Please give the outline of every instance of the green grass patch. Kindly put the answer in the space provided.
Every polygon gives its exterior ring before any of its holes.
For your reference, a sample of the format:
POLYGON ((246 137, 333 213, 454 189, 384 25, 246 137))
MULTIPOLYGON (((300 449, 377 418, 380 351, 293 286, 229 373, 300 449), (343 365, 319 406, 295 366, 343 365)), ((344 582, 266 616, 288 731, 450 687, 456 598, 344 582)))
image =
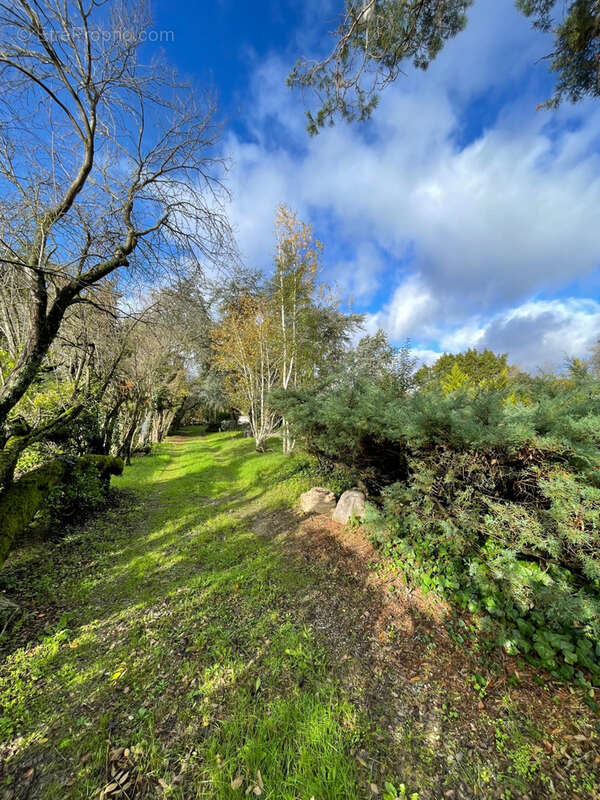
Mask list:
POLYGON ((273 542, 252 533, 252 518, 257 512, 291 505, 304 485, 291 460, 274 451, 255 455, 250 441, 229 433, 162 445, 152 456, 138 459, 113 486, 134 494, 130 500, 61 539, 22 548, 8 561, 2 577, 5 588, 22 591, 28 609, 19 625, 25 630, 40 612, 48 617, 37 637, 7 655, 0 678, 0 734, 9 754, 1 785, 16 787, 30 761, 40 760, 36 778, 38 797, 92 797, 106 782, 107 746, 127 746, 143 779, 174 797, 238 797, 243 791, 231 787, 239 773, 245 788, 261 774, 263 797, 296 798, 300 790, 319 797, 346 798, 361 796, 351 749, 357 735, 356 713, 333 684, 325 666, 325 654, 309 631, 296 624, 285 607, 288 596, 305 591, 312 579, 291 567, 273 542))
MULTIPOLYGON (((122 499, 100 516, 44 541, 24 543, 12 553, 0 574, 0 588, 22 604, 23 613, 12 621, 0 641, 0 794, 21 791, 33 773, 28 799, 96 798, 109 781, 114 748, 124 748, 142 797, 195 798, 268 798, 272 800, 337 800, 380 797, 386 800, 418 794, 419 800, 442 797, 449 789, 470 796, 520 796, 544 789, 544 796, 592 796, 598 787, 590 743, 585 758, 572 760, 566 790, 562 771, 552 771, 562 752, 548 756, 538 730, 516 709, 506 708, 496 726, 477 710, 476 688, 466 679, 464 691, 475 711, 476 728, 449 707, 465 698, 448 698, 446 688, 414 684, 397 672, 388 681, 385 666, 371 668, 378 645, 355 634, 354 622, 363 613, 368 573, 351 579, 319 559, 302 559, 274 536, 294 520, 288 512, 309 484, 304 457, 283 457, 276 440, 268 453, 256 454, 252 441, 232 432, 205 436, 191 429, 184 438, 167 441, 147 457, 139 458, 114 482, 122 499), (312 596, 328 605, 328 632, 308 613, 312 596), (467 750, 475 735, 489 739, 481 752, 467 750), (339 649, 362 648, 345 661, 339 649), (436 740, 432 719, 438 712, 441 732, 436 740), (335 596, 344 595, 344 608, 335 610, 335 596), (328 638, 332 631, 338 637, 338 650, 328 638)), ((487 702, 488 679, 479 692, 487 702)), ((414 651, 424 650, 415 633, 414 651)))

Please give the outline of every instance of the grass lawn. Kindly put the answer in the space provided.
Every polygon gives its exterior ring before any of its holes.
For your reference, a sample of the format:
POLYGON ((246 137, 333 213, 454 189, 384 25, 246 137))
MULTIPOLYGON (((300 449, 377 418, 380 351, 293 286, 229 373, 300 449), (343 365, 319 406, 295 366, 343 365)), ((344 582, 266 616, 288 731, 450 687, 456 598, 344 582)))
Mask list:
POLYGON ((86 524, 50 541, 25 543, 13 552, 0 574, 0 587, 25 610, 10 622, 0 642, 0 799, 113 797, 236 798, 259 796, 271 800, 331 800, 404 797, 437 798, 598 797, 598 723, 576 693, 501 658, 456 642, 451 626, 412 612, 410 628, 388 604, 378 571, 345 550, 336 558, 317 543, 331 532, 305 533, 291 510, 309 482, 277 448, 264 454, 253 453, 253 442, 234 433, 205 436, 192 429, 160 446, 154 455, 137 459, 114 484, 122 491, 116 505, 86 524))

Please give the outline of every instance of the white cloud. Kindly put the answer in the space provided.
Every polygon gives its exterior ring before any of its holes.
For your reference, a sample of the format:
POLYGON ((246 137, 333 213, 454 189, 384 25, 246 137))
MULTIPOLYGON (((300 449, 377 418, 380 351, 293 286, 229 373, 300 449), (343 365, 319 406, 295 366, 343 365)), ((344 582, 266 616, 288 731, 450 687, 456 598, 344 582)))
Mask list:
MULTIPOLYGON (((574 356, 584 358, 590 356, 590 347, 600 338, 600 303, 589 299, 568 298, 561 300, 533 300, 502 312, 487 320, 479 318, 468 320, 462 325, 451 331, 439 331, 439 351, 427 350, 431 360, 434 353, 462 351, 470 347, 481 349, 488 348, 498 353, 509 352, 510 361, 531 372, 541 369, 555 369, 564 366, 567 359, 574 356)), ((391 334, 393 330, 385 328, 391 334)))
MULTIPOLYGON (((355 133, 341 127, 324 133, 317 147, 303 161, 296 192, 301 204, 311 200, 338 218, 340 235, 351 240, 374 239, 394 257, 401 257, 410 242, 414 242, 416 267, 432 287, 457 303, 459 314, 470 304, 490 307, 501 302, 513 302, 544 287, 558 288, 594 270, 600 263, 600 241, 596 232, 600 197, 600 160, 595 153, 581 159, 577 166, 560 159, 564 145, 571 145, 575 132, 553 140, 541 128, 516 134, 499 130, 490 131, 461 151, 451 143, 451 127, 440 137, 440 121, 426 99, 397 97, 396 110, 405 108, 404 117, 410 121, 386 137, 364 143, 355 133), (547 163, 545 157, 553 148, 559 154, 556 162, 547 163), (417 106, 423 112, 416 122, 417 106)), ((598 117, 587 121, 580 135, 587 138, 589 125, 597 128, 598 117)))
POLYGON ((511 0, 499 0, 493 4, 475 4, 468 30, 451 43, 426 74, 411 75, 387 90, 372 122, 366 127, 339 124, 310 140, 305 133, 302 99, 283 85, 290 63, 275 56, 257 68, 249 101, 248 140, 231 134, 226 145, 234 163, 230 183, 234 198, 231 213, 246 260, 253 266, 267 266, 272 259, 274 210, 281 201, 292 205, 303 218, 312 220, 325 242, 325 259, 329 279, 337 282, 368 311, 367 329, 383 326, 397 342, 408 335, 430 353, 439 349, 456 350, 472 345, 504 349, 528 366, 562 358, 566 351, 581 355, 599 322, 593 300, 531 301, 532 296, 557 294, 575 282, 586 281, 599 267, 600 156, 597 149, 600 112, 588 104, 565 108, 554 114, 535 111, 535 104, 547 95, 542 69, 531 69, 550 43, 514 10, 511 0), (495 113, 483 114, 481 107, 498 105, 494 93, 511 81, 519 91, 495 113), (484 116, 488 124, 466 146, 462 144, 468 131, 484 116), (519 336, 525 329, 535 331, 535 337, 519 336), (378 297, 379 309, 369 306, 378 297))
POLYGON ((374 314, 367 315, 366 322, 367 330, 372 331, 380 328, 386 331, 391 339, 397 342, 415 335, 415 331, 419 331, 419 339, 431 331, 433 322, 439 312, 439 304, 419 275, 415 274, 406 278, 395 291, 391 300, 379 311, 374 314))
POLYGON ((594 300, 569 298, 564 300, 542 301, 531 301, 494 318, 486 326, 479 344, 499 352, 508 352, 526 369, 533 370, 546 367, 552 368, 561 367, 569 357, 588 357, 590 348, 600 338, 600 304, 594 300))
POLYGON ((438 352, 438 351, 425 348, 415 348, 411 351, 413 356, 417 359, 417 368, 424 365, 430 366, 436 362, 442 353, 438 352))
POLYGON ((442 331, 439 336, 441 349, 445 352, 459 352, 466 349, 480 346, 485 335, 485 329, 479 319, 470 320, 456 329, 448 331, 442 331))

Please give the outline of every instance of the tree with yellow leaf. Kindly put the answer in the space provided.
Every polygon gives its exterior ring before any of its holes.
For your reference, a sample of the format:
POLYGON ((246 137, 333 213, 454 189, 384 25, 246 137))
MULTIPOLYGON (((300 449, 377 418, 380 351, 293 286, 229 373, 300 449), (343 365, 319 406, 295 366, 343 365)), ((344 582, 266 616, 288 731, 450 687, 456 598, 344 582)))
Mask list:
POLYGON ((281 354, 278 339, 277 320, 272 304, 264 294, 254 295, 247 293, 227 305, 221 320, 214 330, 212 335, 216 364, 226 373, 226 387, 233 404, 239 409, 248 411, 250 428, 256 442, 256 450, 264 450, 268 437, 272 435, 279 423, 279 416, 271 409, 268 399, 269 394, 279 383, 281 371, 281 354))
POLYGON ((461 389, 474 394, 479 391, 488 389, 497 390, 503 389, 509 380, 509 366, 507 362, 507 354, 496 354, 488 349, 481 351, 471 348, 462 353, 454 354, 444 354, 431 366, 424 366, 416 373, 415 378, 417 385, 423 388, 432 387, 440 387, 445 394, 461 389))
POLYGON ((262 292, 246 293, 225 305, 221 321, 215 328, 213 342, 217 364, 227 375, 226 386, 233 406, 248 414, 257 449, 263 449, 266 439, 279 428, 281 432, 283 453, 292 453, 295 443, 288 420, 274 412, 270 395, 275 389, 279 395, 311 384, 338 363, 349 342, 350 334, 361 321, 361 317, 341 313, 326 286, 317 284, 317 275, 322 244, 314 238, 312 227, 298 219, 297 214, 284 204, 278 208, 275 225, 276 244, 273 275, 262 292))

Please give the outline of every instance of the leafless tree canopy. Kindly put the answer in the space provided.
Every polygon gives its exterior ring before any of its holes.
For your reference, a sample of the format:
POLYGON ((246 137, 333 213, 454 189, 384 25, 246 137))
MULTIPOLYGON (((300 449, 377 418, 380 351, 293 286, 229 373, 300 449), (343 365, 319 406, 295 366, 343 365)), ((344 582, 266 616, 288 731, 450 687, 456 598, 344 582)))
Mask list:
POLYGON ((140 63, 140 34, 151 22, 144 3, 128 1, 109 5, 99 0, 12 0, 0 3, 0 255, 0 296, 9 293, 26 307, 27 326, 13 333, 17 364, 0 389, 0 426, 26 391, 58 331, 67 309, 77 302, 95 302, 93 292, 106 277, 116 272, 123 292, 138 274, 146 281, 163 281, 165 272, 176 271, 180 277, 201 269, 204 261, 218 262, 230 255, 229 228, 221 206, 223 165, 214 148, 220 132, 214 121, 215 102, 210 98, 201 99, 161 63, 140 63))

